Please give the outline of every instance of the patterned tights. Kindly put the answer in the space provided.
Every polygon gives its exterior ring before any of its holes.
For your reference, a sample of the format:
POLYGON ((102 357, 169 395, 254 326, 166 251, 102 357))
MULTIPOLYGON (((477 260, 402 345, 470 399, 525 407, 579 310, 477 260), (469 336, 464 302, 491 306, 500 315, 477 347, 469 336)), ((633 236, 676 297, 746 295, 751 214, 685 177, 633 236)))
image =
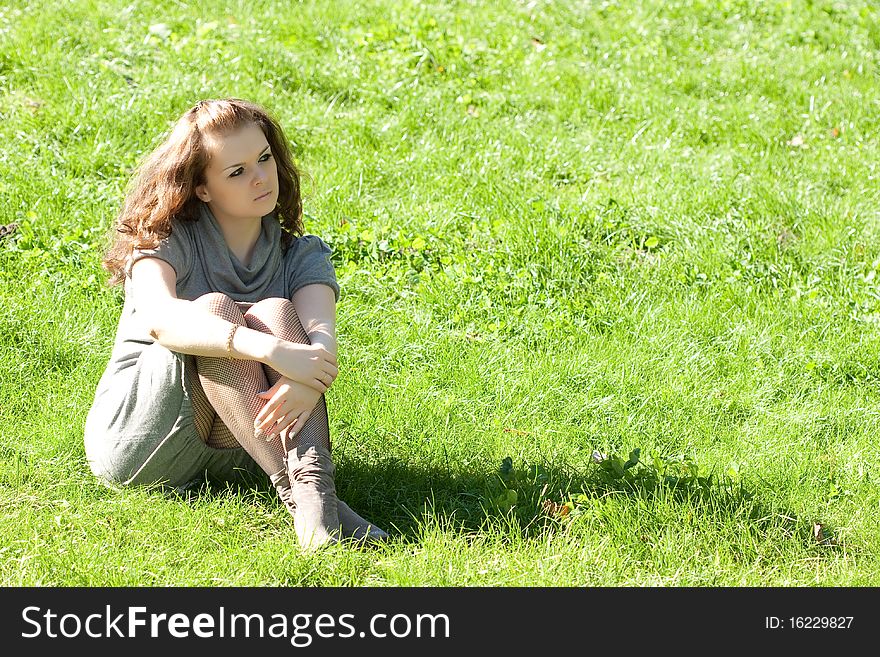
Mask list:
MULTIPOLYGON (((200 356, 195 358, 197 374, 190 377, 196 426, 200 436, 209 446, 220 449, 242 446, 270 477, 286 472, 284 457, 289 450, 300 444, 316 444, 330 450, 329 424, 326 405, 323 394, 304 426, 293 439, 284 444, 278 435, 270 441, 254 435, 254 419, 266 401, 257 397, 257 393, 269 389, 280 377, 278 372, 256 361, 200 356)), ((255 303, 243 313, 242 307, 224 294, 212 293, 199 298, 197 302, 207 307, 210 312, 228 321, 276 336, 282 339, 302 344, 311 343, 291 303, 288 299, 271 298, 255 303)))

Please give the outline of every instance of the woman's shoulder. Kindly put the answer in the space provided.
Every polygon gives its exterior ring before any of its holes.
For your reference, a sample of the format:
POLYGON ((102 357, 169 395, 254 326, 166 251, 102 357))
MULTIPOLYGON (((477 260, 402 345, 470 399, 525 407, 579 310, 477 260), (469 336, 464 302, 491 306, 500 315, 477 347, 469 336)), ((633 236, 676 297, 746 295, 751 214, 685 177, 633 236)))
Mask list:
POLYGON ((331 254, 331 248, 323 239, 316 235, 310 234, 304 234, 304 235, 293 237, 285 250, 286 256, 300 257, 312 253, 318 253, 331 254))
POLYGON ((332 252, 330 247, 319 237, 315 235, 303 235, 294 239, 285 255, 284 265, 288 295, 292 295, 299 288, 312 283, 322 283, 331 286, 335 291, 338 299, 339 290, 331 257, 332 252))

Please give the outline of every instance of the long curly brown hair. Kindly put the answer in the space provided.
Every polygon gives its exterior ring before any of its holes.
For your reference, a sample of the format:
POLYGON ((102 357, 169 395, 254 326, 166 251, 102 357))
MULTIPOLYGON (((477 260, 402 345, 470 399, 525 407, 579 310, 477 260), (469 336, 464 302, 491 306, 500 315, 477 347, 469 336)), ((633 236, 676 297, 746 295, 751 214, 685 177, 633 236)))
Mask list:
POLYGON ((279 124, 265 109, 251 102, 233 98, 199 101, 181 117, 167 138, 143 161, 132 180, 122 208, 116 219, 114 240, 101 263, 110 274, 109 285, 116 285, 125 279, 128 262, 134 250, 156 248, 159 242, 170 235, 175 221, 198 221, 200 201, 195 195, 196 187, 205 183, 205 171, 210 156, 205 146, 206 136, 228 134, 248 124, 257 124, 265 135, 277 164, 279 184, 279 195, 275 213, 282 227, 282 247, 289 245, 294 237, 303 233, 300 175, 293 162, 289 145, 279 124))

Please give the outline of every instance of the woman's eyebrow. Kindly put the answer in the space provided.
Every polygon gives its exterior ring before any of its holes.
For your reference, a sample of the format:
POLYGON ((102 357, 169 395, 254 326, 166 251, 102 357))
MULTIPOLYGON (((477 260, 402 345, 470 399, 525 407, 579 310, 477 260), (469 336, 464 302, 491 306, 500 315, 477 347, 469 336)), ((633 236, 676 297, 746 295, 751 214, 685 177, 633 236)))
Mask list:
MULTIPOLYGON (((235 163, 223 168, 222 170, 224 171, 230 168, 244 166, 245 162, 240 162, 242 163, 235 163)), ((266 151, 270 149, 270 145, 268 143, 263 150, 259 153, 258 157, 262 156, 266 151)))

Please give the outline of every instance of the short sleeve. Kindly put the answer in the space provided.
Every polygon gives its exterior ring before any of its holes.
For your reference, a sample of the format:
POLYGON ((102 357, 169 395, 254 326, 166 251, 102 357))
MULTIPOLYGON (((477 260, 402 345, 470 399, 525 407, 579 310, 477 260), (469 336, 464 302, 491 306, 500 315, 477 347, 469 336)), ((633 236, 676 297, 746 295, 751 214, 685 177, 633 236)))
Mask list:
POLYGON ((129 266, 129 273, 133 264, 142 258, 153 257, 160 259, 170 264, 177 274, 177 280, 178 286, 188 277, 192 267, 193 257, 193 246, 192 241, 184 226, 178 224, 173 227, 169 236, 162 240, 156 248, 135 250, 132 255, 129 266))
POLYGON ((333 289, 336 300, 338 301, 340 292, 335 273, 330 257, 332 252, 329 246, 317 236, 311 235, 306 235, 295 239, 284 255, 288 298, 292 297, 294 293, 304 286, 312 284, 325 284, 333 289))

